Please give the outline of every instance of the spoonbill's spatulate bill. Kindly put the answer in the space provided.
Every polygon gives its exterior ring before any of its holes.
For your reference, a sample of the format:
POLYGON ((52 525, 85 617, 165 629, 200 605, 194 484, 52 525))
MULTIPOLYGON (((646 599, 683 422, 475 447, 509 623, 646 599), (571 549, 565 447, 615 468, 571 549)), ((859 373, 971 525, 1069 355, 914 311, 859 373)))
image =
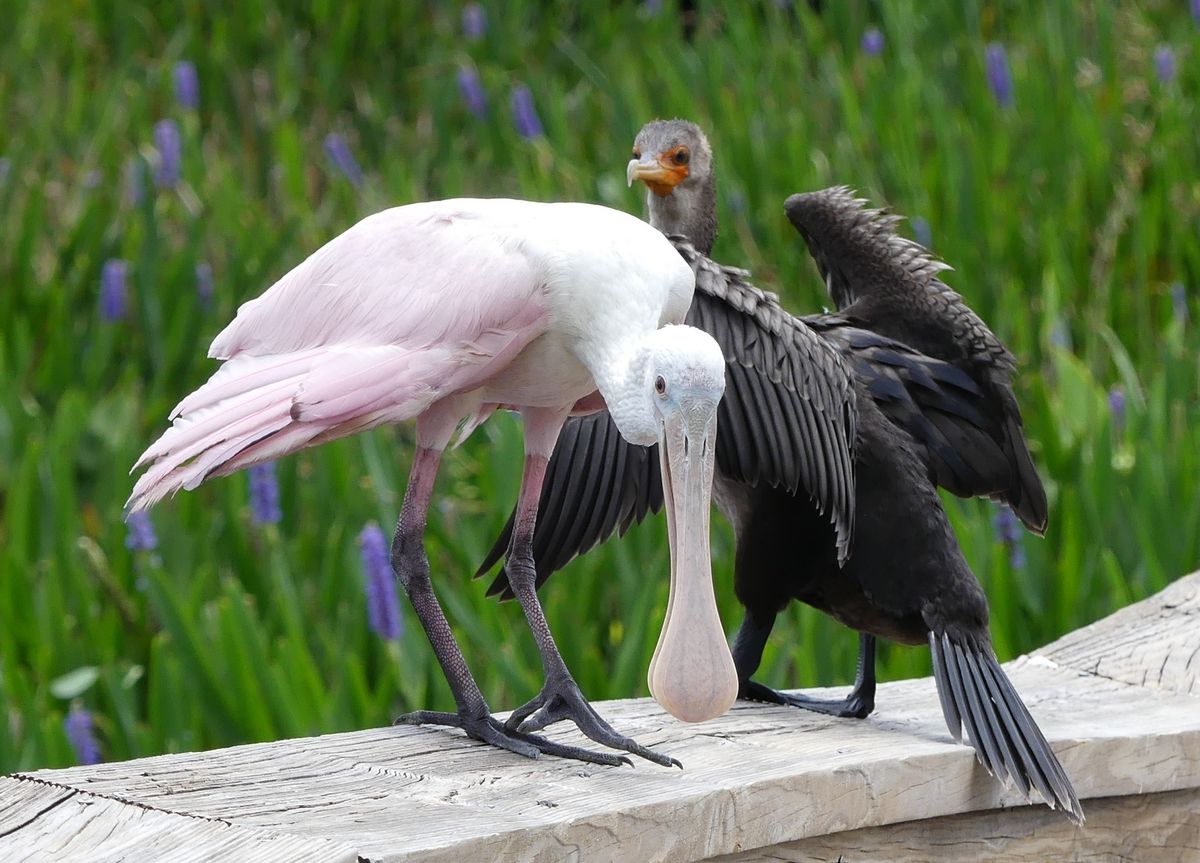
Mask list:
POLYGON ((574 409, 605 404, 621 436, 633 444, 659 444, 671 528, 672 594, 654 674, 655 693, 667 708, 692 720, 726 711, 737 693, 736 673, 717 617, 709 569, 708 524, 717 406, 724 389, 724 358, 710 335, 681 325, 695 289, 692 271, 661 233, 628 214, 595 205, 461 199, 407 205, 371 215, 319 249, 258 298, 246 303, 211 345, 210 356, 224 362, 208 382, 182 400, 171 414, 174 424, 142 455, 135 468, 145 467, 127 505, 131 513, 206 480, 385 423, 416 420, 416 452, 391 551, 392 565, 421 620, 457 702, 456 714, 417 711, 403 720, 460 727, 473 737, 532 757, 543 752, 602 763, 628 762, 625 757, 564 746, 516 729, 533 712, 574 720, 591 740, 665 764, 678 763, 617 733, 587 703, 559 654, 536 595, 531 543, 545 468, 562 424, 574 409), (440 456, 462 422, 464 437, 498 408, 520 411, 525 429, 525 466, 508 561, 513 586, 542 655, 546 683, 539 696, 502 724, 492 717, 432 590, 422 536, 440 456))
MULTIPOLYGON (((947 267, 893 230, 897 218, 868 208, 845 189, 830 189, 788 198, 786 213, 803 236, 840 311, 797 319, 748 280, 748 274, 707 259, 717 232, 713 159, 707 139, 694 123, 652 121, 637 136, 626 178, 644 181, 650 221, 673 238, 696 273, 696 294, 687 321, 713 334, 726 353, 728 388, 721 404, 714 498, 736 531, 735 592, 747 611, 732 648, 744 697, 845 716, 866 717, 874 707, 875 636, 930 646, 946 723, 957 740, 965 729, 981 763, 996 776, 1079 820, 1083 813, 1071 782, 998 662, 989 642, 987 600, 962 554, 934 486, 962 495, 984 495, 1008 502, 1031 530, 1040 533, 1046 523, 1046 498, 1026 445, 1012 385, 1014 359, 980 319, 937 276, 947 267), (819 608, 861 632, 857 682, 848 699, 831 700, 776 691, 752 679, 777 615, 794 598, 819 608)), ((603 428, 604 416, 572 419, 566 426, 550 463, 544 493, 559 502, 534 537, 539 583, 572 558, 656 508, 655 489, 642 493, 649 457, 621 456, 627 445, 603 428), (613 513, 611 518, 563 530, 581 512, 613 513), (610 470, 593 472, 595 459, 610 470)), ((491 589, 508 590, 502 573, 491 589)), ((494 548, 486 567, 500 558, 494 548)))

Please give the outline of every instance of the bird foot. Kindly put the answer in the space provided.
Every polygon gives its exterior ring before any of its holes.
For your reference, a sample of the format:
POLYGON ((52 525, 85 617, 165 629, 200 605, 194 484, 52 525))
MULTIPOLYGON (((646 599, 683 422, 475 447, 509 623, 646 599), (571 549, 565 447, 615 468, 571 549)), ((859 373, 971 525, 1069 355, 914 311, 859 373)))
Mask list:
POLYGON ((486 712, 479 715, 429 711, 415 711, 399 716, 392 724, 425 725, 437 725, 460 728, 470 737, 529 758, 535 759, 544 754, 608 766, 633 765, 629 758, 608 753, 595 752, 579 747, 560 744, 540 736, 508 727, 486 712))
POLYGON ((836 717, 864 719, 872 713, 874 708, 873 693, 869 694, 855 689, 844 699, 820 699, 796 693, 787 693, 776 691, 754 681, 747 681, 739 695, 741 699, 792 706, 836 717))
POLYGON ((537 731, 564 719, 569 719, 589 738, 608 747, 625 751, 665 767, 683 767, 677 759, 658 753, 615 731, 610 724, 599 715, 582 694, 577 684, 568 674, 559 679, 548 678, 541 692, 533 699, 513 712, 506 723, 506 727, 526 734, 537 731))

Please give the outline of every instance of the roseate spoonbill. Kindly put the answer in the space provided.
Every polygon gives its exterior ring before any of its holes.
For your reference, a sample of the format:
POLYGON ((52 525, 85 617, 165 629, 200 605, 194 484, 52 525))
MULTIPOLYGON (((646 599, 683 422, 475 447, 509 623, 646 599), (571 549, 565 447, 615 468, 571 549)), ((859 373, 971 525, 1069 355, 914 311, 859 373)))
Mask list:
MULTIPOLYGON (((1013 358, 967 305, 936 277, 946 266, 894 232, 895 217, 867 209, 844 188, 788 198, 788 215, 802 230, 840 312, 796 319, 748 281, 746 272, 719 266, 704 257, 716 236, 715 188, 711 148, 698 126, 680 121, 657 121, 640 131, 626 176, 647 181, 650 222, 666 232, 689 232, 703 239, 696 249, 675 240, 697 275, 697 290, 687 321, 713 334, 726 354, 728 384, 720 415, 714 497, 736 533, 735 590, 747 611, 733 647, 743 697, 864 718, 875 706, 875 636, 930 645, 944 717, 956 741, 964 725, 981 762, 991 773, 1081 820, 1083 810, 1066 774, 998 663, 989 644, 986 598, 962 554, 935 491, 938 484, 959 495, 987 495, 1010 503, 1030 528, 1040 533, 1046 522, 1046 499, 1026 446, 1011 383, 1013 358), (853 540, 847 552, 819 510, 819 487, 788 482, 788 460, 809 455, 817 438, 785 411, 760 409, 775 397, 774 382, 787 376, 801 395, 818 402, 813 382, 828 378, 829 369, 804 359, 795 346, 821 339, 837 353, 854 378, 853 540), (809 603, 861 632, 856 686, 846 699, 829 701, 773 690, 751 679, 777 615, 793 598, 809 603)), ((568 422, 551 460, 543 495, 555 501, 554 515, 538 526, 534 541, 539 583, 574 557, 657 508, 654 492, 632 496, 633 476, 609 476, 617 464, 636 465, 597 415, 568 422), (593 460, 609 466, 594 482, 571 485, 572 500, 563 497, 568 477, 588 477, 593 460), (604 522, 576 520, 587 511, 618 514, 604 522)), ((508 591, 503 572, 491 590, 508 591)), ((485 568, 499 559, 494 548, 485 568)))
POLYGON ((665 764, 679 763, 619 734, 588 704, 561 658, 536 595, 531 545, 545 465, 563 422, 571 412, 605 406, 620 435, 637 445, 659 444, 671 533, 672 595, 651 677, 656 697, 674 714, 697 721, 727 710, 737 693, 736 675, 716 610, 709 565, 708 522, 717 405, 724 389, 723 357, 710 335, 681 325, 694 289, 693 273, 662 234, 629 214, 590 204, 462 199, 407 205, 371 215, 320 248, 259 297, 247 303, 214 341, 208 355, 224 362, 208 382, 182 400, 170 416, 175 422, 136 462, 145 469, 126 506, 131 513, 205 480, 385 423, 416 419, 416 453, 391 549, 391 562, 428 636, 456 700, 457 713, 414 712, 400 720, 459 727, 472 737, 532 757, 541 752, 609 764, 629 761, 625 757, 564 746, 502 724, 492 716, 433 593, 423 536, 432 489, 443 451, 462 422, 461 440, 498 408, 520 411, 525 431, 525 467, 508 561, 513 586, 541 653, 546 683, 528 711, 543 707, 573 719, 591 740, 665 764))

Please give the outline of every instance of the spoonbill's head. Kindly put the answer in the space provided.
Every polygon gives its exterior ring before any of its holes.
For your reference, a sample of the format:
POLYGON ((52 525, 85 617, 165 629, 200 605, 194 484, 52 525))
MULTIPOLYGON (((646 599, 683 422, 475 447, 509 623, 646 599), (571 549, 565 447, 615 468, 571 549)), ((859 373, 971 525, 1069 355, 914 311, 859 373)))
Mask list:
POLYGON ((637 443, 658 443, 671 557, 670 595, 661 633, 648 674, 649 687, 656 700, 675 717, 688 721, 701 721, 720 715, 732 705, 738 690, 737 676, 716 606, 711 573, 709 518, 717 431, 717 409, 725 387, 724 357, 713 337, 690 326, 668 326, 655 331, 649 338, 643 390, 650 402, 654 439, 645 438, 637 443))

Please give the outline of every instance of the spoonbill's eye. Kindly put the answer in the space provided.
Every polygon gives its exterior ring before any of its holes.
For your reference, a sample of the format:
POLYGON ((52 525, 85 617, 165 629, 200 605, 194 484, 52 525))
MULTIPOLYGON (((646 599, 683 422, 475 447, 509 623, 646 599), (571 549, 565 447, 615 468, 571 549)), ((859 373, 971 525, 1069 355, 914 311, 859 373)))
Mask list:
POLYGON ((661 375, 656 377, 654 384, 655 391, 658 395, 662 396, 666 395, 667 385, 665 378, 661 375))
POLYGON ((690 157, 689 151, 686 147, 682 147, 677 150, 673 156, 674 163, 681 166, 688 164, 690 157))
POLYGON ((641 155, 640 148, 634 147, 632 151, 632 156, 636 159, 640 159, 641 155))

